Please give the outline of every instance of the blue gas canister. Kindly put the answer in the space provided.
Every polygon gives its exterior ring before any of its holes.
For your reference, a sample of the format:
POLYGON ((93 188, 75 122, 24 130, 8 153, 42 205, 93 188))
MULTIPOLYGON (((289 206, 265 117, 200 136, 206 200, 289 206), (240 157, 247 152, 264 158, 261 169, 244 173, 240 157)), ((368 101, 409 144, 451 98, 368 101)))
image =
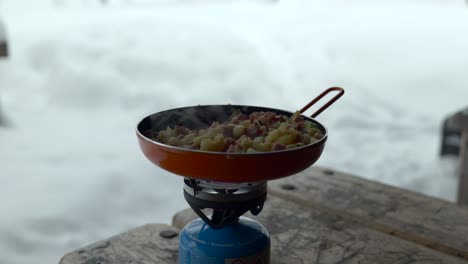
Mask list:
POLYGON ((260 223, 248 218, 240 217, 236 223, 228 224, 218 229, 212 228, 200 218, 194 220, 184 227, 180 234, 179 241, 179 264, 269 264, 270 246, 270 238, 268 232, 260 223))

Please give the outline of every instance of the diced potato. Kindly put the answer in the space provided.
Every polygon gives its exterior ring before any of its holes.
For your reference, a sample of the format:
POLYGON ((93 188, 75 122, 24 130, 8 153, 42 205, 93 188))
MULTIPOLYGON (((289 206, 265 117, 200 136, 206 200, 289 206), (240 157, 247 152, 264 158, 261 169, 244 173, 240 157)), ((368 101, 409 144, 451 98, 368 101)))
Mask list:
POLYGON ((307 129, 307 133, 312 136, 314 136, 316 132, 320 132, 317 128, 313 127, 311 127, 307 129))
POLYGON ((253 153, 258 152, 256 151, 252 148, 248 148, 246 152, 249 153, 253 153))
POLYGON ((208 138, 205 138, 201 140, 200 145, 200 150, 207 151, 212 151, 214 147, 214 143, 212 139, 208 138))
POLYGON ((265 137, 261 136, 257 137, 256 136, 253 140, 254 143, 260 142, 264 142, 265 141, 265 137))
POLYGON ((233 129, 233 134, 235 138, 238 138, 245 134, 245 129, 247 129, 243 126, 235 126, 233 129))
POLYGON ((279 127, 278 126, 279 131, 286 131, 287 128, 289 124, 287 123, 281 123, 279 127))
POLYGON ((246 136, 242 136, 244 137, 241 137, 239 144, 242 149, 247 150, 249 148, 253 146, 253 140, 246 136))
POLYGON ((267 152, 265 151, 270 151, 272 147, 272 144, 267 142, 263 143, 265 142, 257 142, 255 143, 254 144, 254 149, 256 149, 258 151, 267 152))
POLYGON ((250 126, 251 124, 249 120, 243 120, 245 121, 241 121, 239 124, 244 127, 246 128, 250 126))
POLYGON ((274 130, 270 132, 269 132, 266 138, 265 139, 266 142, 273 143, 277 141, 281 134, 279 130, 274 130))
POLYGON ((215 137, 218 133, 218 131, 217 130, 213 128, 209 128, 205 134, 206 137, 215 137))
POLYGON ((319 140, 313 137, 311 137, 310 140, 309 144, 312 144, 318 141, 319 140))
POLYGON ((176 136, 176 134, 174 130, 168 127, 165 131, 165 133, 167 137, 171 137, 176 136))
POLYGON ((200 146, 200 150, 209 151, 222 151, 225 145, 224 138, 222 135, 219 135, 214 138, 215 139, 206 138, 201 141, 200 146))
POLYGON ((201 135, 203 136, 198 136, 193 139, 193 142, 197 144, 200 144, 203 139, 205 139, 210 138, 206 135, 201 135))
POLYGON ((293 144, 295 141, 295 136, 293 135, 287 134, 289 135, 284 135, 279 138, 276 142, 277 143, 278 143, 286 145, 293 144))
POLYGON ((310 138, 312 137, 308 134, 303 134, 301 137, 303 143, 305 144, 309 144, 310 142, 310 138))
POLYGON ((156 139, 159 141, 164 142, 166 142, 168 137, 165 132, 166 131, 160 131, 158 134, 156 139))
POLYGON ((269 127, 274 128, 275 128, 275 129, 280 127, 280 122, 276 122, 274 123, 269 127))
POLYGON ((179 144, 179 139, 178 141, 177 137, 171 136, 173 137, 169 137, 167 140, 167 141, 169 145, 178 146, 179 144))
POLYGON ((268 135, 265 139, 266 142, 271 143, 273 143, 279 138, 271 135, 268 135))
POLYGON ((211 128, 210 127, 211 133, 213 133, 214 135, 221 134, 224 132, 224 128, 223 127, 218 125, 217 127, 211 128))
POLYGON ((181 145, 190 145, 194 140, 196 136, 196 134, 195 133, 192 133, 185 135, 181 141, 180 140, 181 145))

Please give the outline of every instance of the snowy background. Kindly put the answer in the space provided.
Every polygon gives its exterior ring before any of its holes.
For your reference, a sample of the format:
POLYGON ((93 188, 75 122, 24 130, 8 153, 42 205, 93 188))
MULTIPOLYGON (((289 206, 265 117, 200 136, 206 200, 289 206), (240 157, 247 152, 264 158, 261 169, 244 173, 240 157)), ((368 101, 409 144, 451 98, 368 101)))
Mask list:
POLYGON ((7 127, 0 127, 0 264, 57 263, 63 254, 75 248, 149 222, 169 223, 172 215, 187 206, 183 199, 181 179, 152 166, 139 151, 134 132, 136 123, 146 115, 165 109, 190 105, 235 103, 268 106, 291 110, 300 108, 328 86, 343 86, 347 94, 317 118, 329 128, 330 136, 323 156, 317 164, 453 201, 456 194, 456 159, 439 159, 440 124, 445 116, 468 105, 468 8, 463 1, 439 0, 409 1, 323 0, 216 0, 110 0, 106 7, 93 0, 0 0, 0 17, 4 22, 11 52, 9 59, 0 59, 0 105, 8 120, 7 127))

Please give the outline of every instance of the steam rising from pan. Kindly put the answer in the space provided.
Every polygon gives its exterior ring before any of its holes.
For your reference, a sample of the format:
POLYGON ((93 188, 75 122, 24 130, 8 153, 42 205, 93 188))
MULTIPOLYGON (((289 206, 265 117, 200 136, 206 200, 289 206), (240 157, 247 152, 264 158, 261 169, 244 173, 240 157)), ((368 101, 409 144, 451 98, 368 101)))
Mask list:
POLYGON ((197 106, 178 108, 160 112, 152 115, 144 119, 137 128, 142 132, 149 130, 158 131, 166 129, 168 127, 172 128, 176 125, 180 125, 193 130, 209 127, 214 121, 223 122, 227 120, 231 116, 234 111, 238 110, 246 115, 257 111, 270 111, 279 114, 289 116, 293 115, 293 113, 276 109, 252 106, 230 105, 206 105, 204 106, 197 106))

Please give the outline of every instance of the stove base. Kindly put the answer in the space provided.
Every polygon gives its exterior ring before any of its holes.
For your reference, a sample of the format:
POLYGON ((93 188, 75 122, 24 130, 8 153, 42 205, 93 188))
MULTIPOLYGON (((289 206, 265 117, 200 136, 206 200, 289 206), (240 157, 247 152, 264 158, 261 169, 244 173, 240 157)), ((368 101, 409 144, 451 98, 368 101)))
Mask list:
POLYGON ((221 228, 216 229, 211 227, 199 218, 192 221, 184 227, 180 234, 179 241, 179 264, 269 264, 270 252, 270 237, 266 229, 259 223, 251 219, 244 217, 240 217, 238 222, 226 225, 221 228))

